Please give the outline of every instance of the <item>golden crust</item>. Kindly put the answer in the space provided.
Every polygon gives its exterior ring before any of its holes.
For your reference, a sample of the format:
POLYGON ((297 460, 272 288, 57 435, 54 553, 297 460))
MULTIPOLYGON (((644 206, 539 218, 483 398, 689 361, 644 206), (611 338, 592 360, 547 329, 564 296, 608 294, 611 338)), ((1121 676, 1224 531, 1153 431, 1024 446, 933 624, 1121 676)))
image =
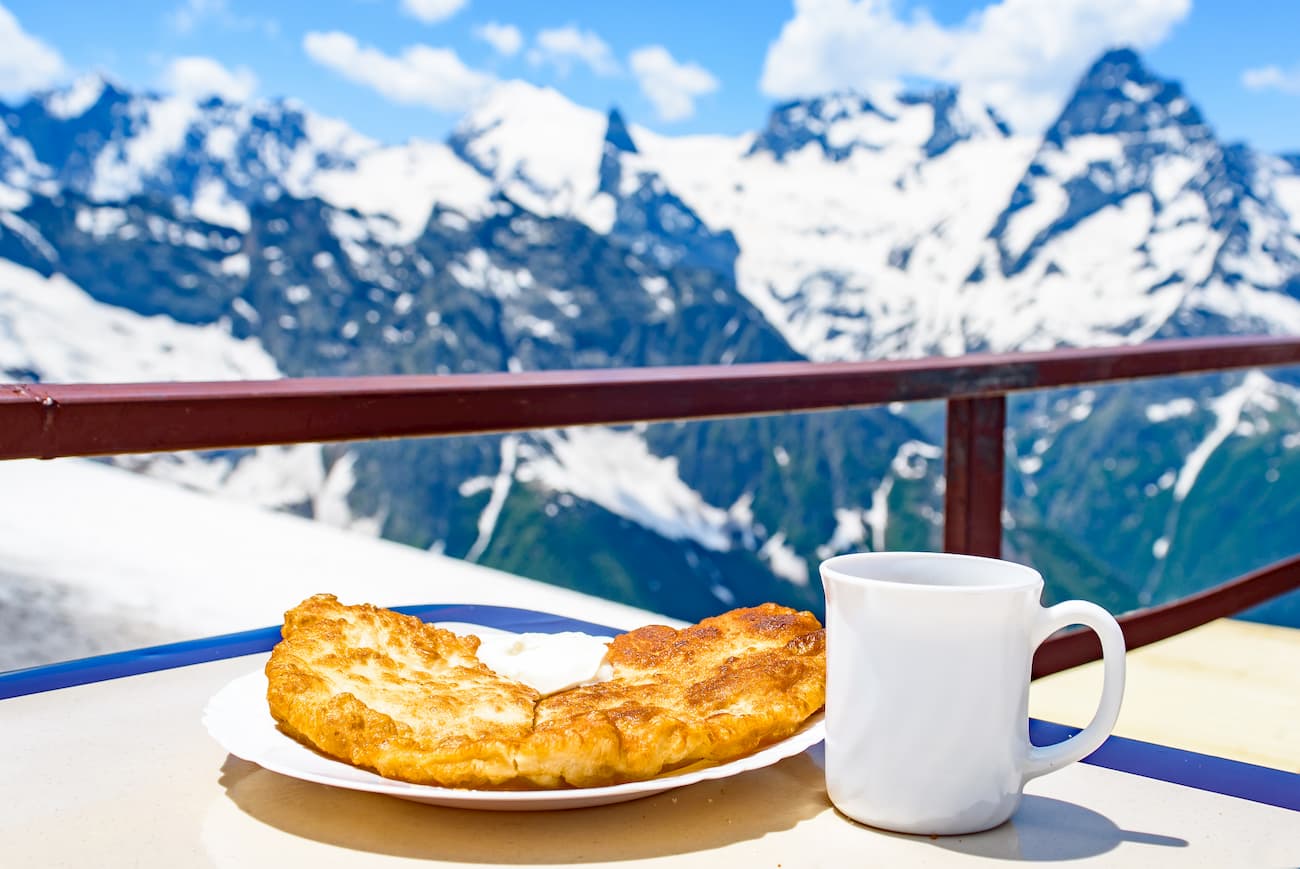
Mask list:
POLYGON ((281 639, 267 664, 268 702, 273 716, 287 733, 331 756, 397 778, 410 779, 411 757, 418 757, 423 767, 419 780, 461 780, 472 786, 514 777, 510 746, 530 732, 538 694, 529 687, 501 678, 476 659, 477 637, 461 637, 412 617, 367 605, 343 606, 331 595, 316 595, 287 613, 281 639))
POLYGON ((316 595, 286 614, 283 636, 267 665, 269 707, 283 731, 328 755, 405 781, 454 787, 539 787, 594 786, 649 778, 695 762, 726 762, 791 734, 825 702, 825 633, 814 616, 771 604, 731 611, 682 630, 653 625, 615 637, 606 658, 614 678, 541 698, 533 689, 499 675, 477 660, 478 638, 460 637, 407 616, 368 605, 343 606, 331 595, 316 595))

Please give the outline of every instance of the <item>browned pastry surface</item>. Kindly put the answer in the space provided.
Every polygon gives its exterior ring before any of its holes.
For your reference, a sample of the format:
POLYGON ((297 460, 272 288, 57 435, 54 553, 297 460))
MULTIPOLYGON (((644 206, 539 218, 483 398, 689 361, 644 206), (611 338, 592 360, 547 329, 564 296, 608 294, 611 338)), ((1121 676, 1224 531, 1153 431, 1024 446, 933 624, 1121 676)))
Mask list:
POLYGON ((791 734, 825 703, 825 635, 814 615, 771 604, 728 612, 679 631, 662 625, 641 628, 613 638, 606 658, 614 678, 541 698, 535 690, 497 674, 477 659, 478 637, 457 635, 395 612, 366 605, 344 606, 331 595, 316 595, 287 613, 281 640, 266 666, 270 712, 285 732, 326 754, 392 778, 451 787, 541 787, 592 786, 646 779, 696 762, 726 762, 791 734))

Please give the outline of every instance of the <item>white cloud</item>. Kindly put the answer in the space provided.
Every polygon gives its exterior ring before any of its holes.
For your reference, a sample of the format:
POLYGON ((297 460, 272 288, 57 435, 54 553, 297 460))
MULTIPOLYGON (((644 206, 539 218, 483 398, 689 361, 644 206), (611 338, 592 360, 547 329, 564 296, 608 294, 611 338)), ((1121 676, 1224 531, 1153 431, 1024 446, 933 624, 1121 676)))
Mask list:
POLYGON ((0 52, 0 93, 17 93, 47 87, 66 72, 64 61, 57 51, 24 31, 19 21, 4 6, 0 5, 0 45, 5 46, 0 52))
POLYGON ((642 92, 653 104, 660 119, 666 121, 682 120, 694 114, 696 97, 717 91, 719 84, 717 79, 703 67, 693 62, 678 63, 664 46, 654 45, 638 49, 630 55, 629 62, 642 92))
POLYGON ((1263 67, 1248 69, 1242 73, 1241 80, 1244 87, 1251 90, 1277 90, 1286 94, 1300 95, 1300 67, 1295 67, 1286 72, 1275 64, 1263 67))
POLYGON ((504 56, 514 56, 523 46, 523 37, 519 29, 513 25, 503 24, 493 21, 475 28, 474 32, 477 37, 489 43, 495 51, 504 56))
POLYGON ((466 109, 489 89, 495 80, 492 76, 467 67, 453 50, 419 45, 408 47, 398 56, 389 56, 372 47, 360 45, 355 38, 345 33, 335 32, 309 32, 303 39, 303 49, 313 60, 352 81, 371 88, 395 103, 424 106, 439 111, 452 112, 466 109))
POLYGON ((175 58, 165 69, 161 77, 162 86, 176 94, 196 99, 216 95, 233 102, 243 102, 251 97, 257 89, 258 81, 250 69, 241 66, 231 70, 212 58, 197 56, 175 58))
POLYGON ((1189 12, 1192 0, 1000 0, 987 5, 956 26, 944 27, 921 8, 905 20, 896 14, 891 0, 795 0, 795 14, 769 49, 759 87, 770 96, 791 97, 842 89, 866 89, 884 84, 892 85, 905 75, 958 83, 969 93, 996 106, 1015 126, 1037 130, 1049 123, 1088 64, 1107 48, 1123 44, 1143 49, 1160 43, 1189 12))
POLYGON ((567 75, 575 63, 583 63, 599 76, 614 75, 619 72, 619 66, 609 46, 592 30, 580 30, 574 25, 560 28, 544 29, 537 34, 535 47, 529 52, 529 61, 535 65, 553 64, 562 75, 567 75))
POLYGON ((402 0, 402 7, 404 11, 426 23, 432 24, 446 19, 452 16, 466 5, 467 0, 402 0))

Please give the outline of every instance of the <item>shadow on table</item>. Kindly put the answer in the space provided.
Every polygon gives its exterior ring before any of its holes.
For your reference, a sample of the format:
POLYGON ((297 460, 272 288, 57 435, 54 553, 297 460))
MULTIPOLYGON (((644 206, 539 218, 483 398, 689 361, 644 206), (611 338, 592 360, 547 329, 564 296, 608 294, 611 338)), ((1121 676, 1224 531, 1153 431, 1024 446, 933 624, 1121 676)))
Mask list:
POLYGON ((223 766, 220 782, 238 809, 261 822, 292 835, 348 849, 409 858, 435 858, 469 863, 572 864, 636 859, 712 849, 789 828, 830 808, 821 767, 810 751, 772 766, 716 781, 708 781, 629 802, 592 808, 533 812, 505 812, 436 807, 387 796, 319 785, 275 774, 230 755, 223 766))
POLYGON ((1070 802, 1026 794, 1012 820, 986 832, 967 836, 935 837, 904 836, 927 842, 939 848, 970 855, 996 859, 1046 862, 1082 859, 1107 853, 1124 842, 1183 849, 1190 844, 1181 838, 1121 829, 1105 815, 1070 802))

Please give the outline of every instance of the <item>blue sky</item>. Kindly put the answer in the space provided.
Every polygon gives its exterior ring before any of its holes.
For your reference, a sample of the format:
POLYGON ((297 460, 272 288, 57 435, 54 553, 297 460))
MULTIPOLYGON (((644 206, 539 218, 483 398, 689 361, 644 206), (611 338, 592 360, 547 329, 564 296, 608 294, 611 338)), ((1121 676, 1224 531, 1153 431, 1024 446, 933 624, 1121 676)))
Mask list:
POLYGON ((281 4, 234 0, 120 0, 113 2, 0 0, 0 95, 11 101, 30 90, 54 86, 87 72, 101 72, 129 87, 184 91, 215 90, 234 97, 295 97, 317 112, 344 119, 362 132, 388 142, 444 137, 467 107, 497 80, 520 78, 556 88, 577 102, 602 110, 616 104, 633 121, 670 133, 736 133, 761 126, 771 104, 781 98, 834 89, 872 87, 902 81, 952 80, 996 106, 1021 129, 1046 125, 1088 63, 1109 45, 1134 44, 1158 74, 1180 80, 1222 136, 1274 151, 1300 152, 1300 3, 1293 0, 929 0, 771 0, 623 3, 554 0, 544 3, 497 0, 319 0, 281 4))

